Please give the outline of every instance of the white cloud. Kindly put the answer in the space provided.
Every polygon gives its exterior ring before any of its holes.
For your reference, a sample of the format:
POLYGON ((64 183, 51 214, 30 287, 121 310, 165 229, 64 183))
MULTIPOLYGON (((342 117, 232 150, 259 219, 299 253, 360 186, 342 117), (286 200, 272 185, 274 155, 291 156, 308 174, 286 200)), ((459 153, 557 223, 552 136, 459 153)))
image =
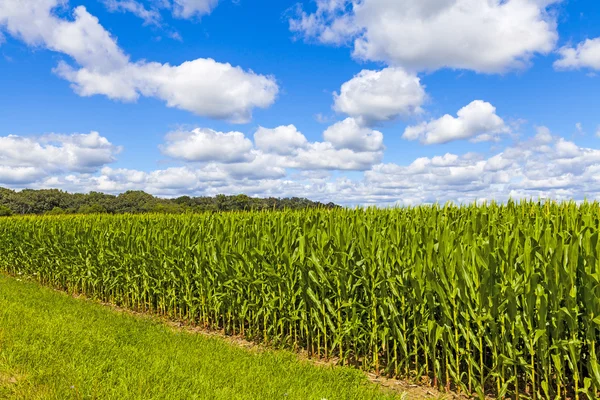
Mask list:
POLYGON ((81 68, 75 67, 61 61, 55 70, 57 74, 71 82, 75 91, 82 96, 101 94, 113 99, 135 101, 139 96, 155 97, 165 101, 169 107, 174 107, 212 118, 225 119, 235 123, 243 123, 250 121, 254 107, 266 108, 274 102, 279 89, 273 77, 262 75, 210 59, 198 59, 185 62, 177 66, 145 61, 131 62, 126 54, 119 48, 116 41, 82 5, 73 10, 74 21, 59 18, 51 12, 60 5, 59 0, 40 0, 24 3, 17 0, 6 0, 0 4, 0 28, 4 26, 7 32, 30 45, 41 46, 71 56, 81 68))
POLYGON ((393 68, 389 67, 380 71, 364 70, 342 85, 340 94, 334 93, 334 109, 355 118, 359 118, 367 124, 374 122, 391 120, 401 116, 408 116, 422 112, 421 106, 426 98, 426 93, 417 76, 406 72, 401 68, 393 68))
POLYGON ((561 58, 554 63, 554 67, 559 70, 588 68, 595 70, 600 70, 600 38, 593 39, 587 39, 579 44, 575 47, 566 46, 559 49, 558 52, 560 54, 561 58))
POLYGON ((132 169, 104 167, 97 176, 84 175, 72 175, 64 177, 53 183, 56 185, 84 191, 96 190, 113 193, 122 192, 128 190, 143 190, 153 194, 171 196, 186 194, 195 194, 199 195, 225 193, 227 187, 242 186, 250 188, 261 184, 265 181, 278 181, 285 176, 285 171, 265 164, 258 156, 254 161, 249 163, 229 164, 209 163, 202 166, 190 166, 174 167, 146 172, 132 169))
POLYGON ((309 14, 304 11, 301 6, 297 6, 297 18, 293 18, 289 20, 289 24, 290 30, 311 39, 316 39, 322 43, 333 44, 341 44, 346 42, 355 35, 359 33, 361 29, 356 23, 350 12, 351 8, 351 2, 347 0, 316 0, 317 5, 317 9, 314 14, 309 14))
POLYGON ((0 27, 4 26, 8 33, 32 46, 44 46, 51 50, 69 55, 79 64, 92 67, 104 72, 120 68, 128 63, 129 59, 118 46, 115 39, 100 25, 98 19, 87 12, 84 6, 76 7, 73 11, 73 20, 64 20, 52 15, 51 11, 64 3, 57 0, 40 0, 25 2, 13 0, 5 0, 0 3, 0 27))
POLYGON ((435 144, 444 143, 456 140, 467 139, 471 139, 475 141, 485 141, 492 140, 496 135, 510 132, 510 130, 503 121, 496 113, 496 108, 489 103, 480 100, 476 100, 459 110, 456 117, 447 114, 440 118, 414 126, 407 127, 402 137, 408 140, 415 140, 419 139, 423 144, 435 144))
POLYGON ((204 15, 210 14, 217 5, 219 0, 173 0, 173 13, 175 17, 182 18, 187 18, 200 17, 204 15))
POLYGON ((165 0, 155 1, 152 9, 148 9, 141 3, 135 0, 103 0, 109 12, 130 12, 144 20, 144 24, 148 24, 160 26, 162 18, 157 8, 169 9, 174 17, 185 19, 195 19, 209 14, 215 9, 218 4, 219 0, 165 0))
POLYGON ((229 163, 247 161, 252 158, 250 152, 253 147, 252 142, 248 139, 240 132, 231 132, 225 133, 203 128, 197 128, 191 131, 181 131, 169 133, 166 137, 166 143, 160 146, 161 151, 166 155, 176 159, 192 162, 203 162, 216 161, 225 163, 229 163))
POLYGON ((470 202, 482 199, 504 201, 510 197, 517 198, 552 198, 560 200, 571 199, 581 200, 585 194, 592 199, 600 199, 600 182, 594 174, 600 169, 600 150, 579 147, 561 138, 552 138, 544 127, 533 139, 506 148, 502 151, 488 158, 475 154, 468 154, 461 156, 447 154, 443 157, 419 158, 406 167, 393 164, 380 164, 365 173, 365 187, 373 188, 377 201, 400 200, 400 204, 414 204, 451 201, 458 202, 470 202))
POLYGON ((578 146, 574 143, 561 138, 556 144, 555 147, 557 156, 561 158, 570 159, 574 158, 580 155, 580 150, 578 146))
POLYGON ((350 170, 363 171, 368 169, 373 165, 381 162, 383 155, 383 151, 363 151, 359 152, 348 149, 338 149, 332 143, 326 142, 313 142, 305 149, 300 149, 295 157, 291 157, 283 162, 286 167, 307 170, 318 170, 322 169, 329 170, 350 170))
MULTIPOLYGON (((392 204, 411 205, 415 204, 452 201, 460 203, 495 199, 503 202, 511 196, 515 198, 529 198, 582 199, 585 194, 591 199, 600 199, 600 181, 597 177, 600 170, 600 150, 579 147, 559 137, 552 137, 544 127, 534 138, 518 143, 488 157, 480 154, 445 154, 438 156, 417 158, 409 165, 385 164, 376 164, 365 171, 363 177, 351 178, 342 175, 336 178, 326 174, 311 172, 292 175, 255 176, 250 180, 245 172, 235 175, 225 170, 239 164, 209 164, 198 169, 191 168, 162 170, 146 173, 131 171, 126 173, 104 168, 100 178, 87 179, 87 190, 97 189, 99 182, 106 188, 122 191, 133 188, 149 190, 153 193, 171 196, 185 193, 203 195, 246 193, 261 196, 298 196, 326 202, 331 201, 341 204, 392 204)), ((312 151, 321 155, 334 150, 328 143, 317 143, 302 151, 308 153, 312 151)), ((321 169, 327 163, 316 156, 310 159, 321 169)), ((265 155, 265 164, 277 162, 265 155)))
POLYGON ((45 176, 44 172, 40 169, 33 167, 12 167, 8 166, 0 165, 0 183, 4 185, 25 185, 37 181, 45 176))
POLYGON ((311 15, 300 9, 296 17, 290 20, 290 30, 303 35, 308 39, 331 44, 339 44, 354 40, 354 57, 364 60, 383 61, 390 65, 401 66, 411 70, 433 70, 446 67, 493 73, 526 66, 535 54, 546 54, 553 50, 558 37, 555 18, 549 7, 561 0, 445 0, 441 1, 387 0, 317 0, 317 10, 311 15))
POLYGON ((0 165, 2 169, 0 175, 0 183, 30 182, 52 174, 67 172, 89 173, 96 171, 105 165, 114 162, 117 154, 121 151, 120 147, 114 145, 95 131, 88 134, 77 134, 69 135, 51 134, 34 137, 25 137, 13 135, 0 137, 0 165))
POLYGON ((305 137, 294 125, 280 126, 272 129, 259 127, 254 135, 255 145, 240 132, 223 133, 204 128, 198 128, 188 132, 174 132, 166 135, 166 143, 160 146, 161 151, 168 156, 184 162, 218 163, 220 169, 236 179, 246 178, 251 179, 285 176, 286 169, 312 170, 364 170, 381 161, 383 156, 382 133, 366 128, 360 128, 352 118, 348 119, 332 126, 324 134, 326 142, 308 142, 305 137))
POLYGON ((548 128, 544 126, 536 127, 536 134, 534 138, 530 139, 528 143, 531 148, 538 152, 543 153, 549 153, 553 151, 550 145, 554 140, 551 132, 548 128))
MULTIPOLYGON (((373 165, 381 161, 383 154, 382 133, 368 128, 362 127, 352 118, 348 118, 331 126, 323 134, 325 142, 308 142, 303 134, 297 130, 294 125, 282 126, 272 129, 260 127, 254 135, 255 144, 258 150, 254 152, 258 160, 263 159, 265 165, 287 169, 295 169, 307 171, 330 170, 352 170, 363 171, 368 169, 373 165)), ((274 174, 280 172, 275 169, 274 174)))
POLYGON ((266 154, 259 151, 254 151, 252 160, 247 162, 235 163, 224 165, 221 168, 227 173, 229 177, 235 180, 250 180, 273 179, 283 178, 286 176, 285 159, 276 155, 266 154))
POLYGON ((273 103, 278 91, 277 85, 272 78, 245 71, 238 67, 234 67, 227 63, 220 63, 210 59, 198 59, 185 62, 178 66, 156 63, 131 63, 121 69, 106 73, 85 68, 76 70, 64 63, 60 64, 56 70, 59 75, 73 83, 74 91, 83 96, 102 94, 114 99, 129 101, 136 100, 139 96, 156 97, 165 101, 168 106, 190 111, 196 114, 218 119, 226 119, 234 123, 245 123, 251 119, 253 107, 267 108, 273 103))
POLYGON ((148 172, 123 168, 115 169, 108 167, 102 168, 100 176, 88 177, 78 184, 86 184, 101 191, 112 192, 122 192, 128 190, 145 190, 151 193, 166 193, 171 192, 192 193, 207 184, 216 185, 226 180, 228 176, 226 172, 212 164, 201 168, 179 167, 174 167, 161 170, 156 170, 148 172))
POLYGON ((174 40, 181 41, 179 42, 183 41, 183 39, 179 32, 175 31, 167 31, 166 34, 168 37, 174 40))
MULTIPOLYGON (((124 169, 103 168, 98 175, 81 174, 65 176, 39 182, 33 187, 58 187, 74 191, 89 191, 93 190, 114 193, 130 190, 143 190, 156 195, 175 196, 184 194, 199 195, 233 194, 244 193, 250 195, 286 197, 291 196, 316 198, 319 191, 323 191, 325 187, 334 188, 328 180, 329 176, 321 174, 318 170, 337 170, 339 166, 354 170, 358 166, 367 170, 372 164, 361 160, 351 151, 345 150, 340 152, 323 143, 318 143, 299 158, 287 159, 275 157, 267 154, 259 154, 250 162, 226 164, 212 162, 201 166, 189 165, 151 171, 124 169), (307 173, 296 174, 292 180, 286 172, 286 168, 307 167, 307 173), (325 160, 318 158, 324 155, 333 156, 337 160, 325 160), (277 162, 295 164, 286 166, 277 166, 277 162), (345 163, 340 165, 341 159, 345 163)), ((329 193, 323 199, 333 196, 329 193)))
POLYGON ((338 122, 327 128, 323 134, 324 139, 332 144, 339 149, 348 149, 360 152, 374 152, 383 150, 383 135, 381 132, 362 126, 353 118, 348 118, 338 122))
POLYGON ((161 22, 161 16, 159 12, 153 9, 149 10, 141 3, 134 0, 103 0, 103 1, 109 12, 130 12, 143 20, 145 25, 153 25, 160 26, 161 22))
POLYGON ((268 153, 272 153, 282 155, 290 155, 295 153, 300 148, 305 148, 308 144, 306 137, 293 125, 286 126, 281 126, 271 129, 260 127, 257 130, 254 135, 254 141, 258 149, 268 153))
MULTIPOLYGON (((535 136, 513 144, 489 155, 470 153, 459 155, 448 153, 430 157, 418 157, 405 166, 389 163, 381 164, 381 152, 355 152, 348 149, 337 149, 329 142, 310 143, 289 155, 282 155, 251 149, 252 158, 247 161, 228 163, 213 161, 147 171, 105 167, 94 173, 61 170, 50 174, 28 161, 6 167, 4 162, 0 162, 0 183, 14 187, 57 187, 72 191, 102 191, 114 193, 132 189, 143 190, 160 196, 233 194, 244 193, 251 195, 284 197, 297 196, 327 202, 331 201, 341 204, 415 205, 415 204, 452 201, 460 203, 487 200, 505 201, 509 198, 545 198, 582 200, 585 195, 589 199, 600 199, 600 150, 583 147, 553 134, 546 127, 538 127, 535 136), (343 169, 366 171, 362 174, 345 175, 343 169), (300 171, 289 171, 295 167, 300 171)), ((78 143, 82 147, 104 146, 102 138, 91 135, 67 139, 62 135, 56 135, 52 140, 78 143)), ((42 154, 36 158, 49 157, 42 154)))
POLYGON ((325 115, 321 113, 317 113, 316 115, 315 113, 315 120, 319 123, 323 124, 331 122, 334 119, 333 116, 331 116, 325 115))
POLYGON ((5 166, 11 166, 26 167, 31 166, 55 171, 65 169, 71 171, 92 171, 101 166, 115 161, 115 156, 122 150, 118 147, 113 145, 105 138, 101 136, 96 131, 88 134, 80 134, 66 135, 50 134, 32 138, 12 135, 0 137, 0 163, 5 166))

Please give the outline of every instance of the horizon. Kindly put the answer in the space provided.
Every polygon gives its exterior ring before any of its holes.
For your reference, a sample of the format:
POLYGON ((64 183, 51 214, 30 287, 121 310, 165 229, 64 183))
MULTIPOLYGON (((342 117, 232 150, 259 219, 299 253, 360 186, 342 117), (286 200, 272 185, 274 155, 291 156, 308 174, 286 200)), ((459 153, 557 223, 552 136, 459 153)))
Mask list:
POLYGON ((451 200, 444 202, 419 203, 414 205, 390 204, 381 205, 375 204, 366 204, 346 205, 325 201, 314 201, 306 197, 261 197, 257 195, 252 196, 242 193, 226 194, 220 193, 213 196, 196 196, 180 195, 173 197, 165 197, 158 195, 153 195, 142 190, 129 190, 117 193, 109 193, 92 191, 88 192, 71 192, 63 189, 55 188, 32 189, 34 188, 11 189, 0 186, 0 190, 5 189, 18 193, 26 190, 31 191, 50 191, 54 190, 71 195, 89 195, 93 193, 117 197, 127 194, 131 192, 135 193, 139 192, 150 195, 155 199, 171 201, 180 199, 186 197, 193 199, 206 198, 215 199, 220 196, 231 197, 243 196, 255 200, 268 200, 272 199, 279 200, 308 200, 316 204, 320 204, 326 206, 332 204, 337 207, 348 209, 360 209, 375 208, 382 209, 427 207, 438 207, 443 208, 449 206, 461 208, 473 206, 492 205, 506 206, 510 203, 517 204, 530 204, 537 203, 541 205, 552 204, 556 204, 560 205, 573 203, 579 206, 586 204, 600 203, 600 200, 585 198, 579 200, 569 199, 559 200, 547 197, 513 198, 510 197, 499 201, 494 199, 476 199, 472 201, 459 203, 451 200))
POLYGON ((380 207, 454 203, 459 204, 541 198, 560 201, 600 200, 600 119, 597 115, 600 104, 600 4, 562 0, 453 0, 442 2, 318 0, 273 2, 240 0, 30 0, 2 0, 0 10, 0 186, 13 190, 58 189, 71 193, 143 191, 159 198, 196 197, 244 194, 253 198, 303 198, 350 207, 375 205, 380 207))

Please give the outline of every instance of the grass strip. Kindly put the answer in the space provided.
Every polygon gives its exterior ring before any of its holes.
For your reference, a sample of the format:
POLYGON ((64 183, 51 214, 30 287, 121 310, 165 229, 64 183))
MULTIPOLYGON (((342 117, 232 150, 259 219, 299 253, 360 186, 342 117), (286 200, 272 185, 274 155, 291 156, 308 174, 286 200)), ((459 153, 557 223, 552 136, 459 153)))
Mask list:
POLYGON ((0 275, 0 399, 121 399, 303 399, 329 400, 338 399, 388 399, 399 398, 369 382, 362 372, 348 368, 315 366, 286 351, 244 349, 218 338, 175 330, 151 318, 144 318, 119 312, 90 301, 81 300, 34 283, 0 275))

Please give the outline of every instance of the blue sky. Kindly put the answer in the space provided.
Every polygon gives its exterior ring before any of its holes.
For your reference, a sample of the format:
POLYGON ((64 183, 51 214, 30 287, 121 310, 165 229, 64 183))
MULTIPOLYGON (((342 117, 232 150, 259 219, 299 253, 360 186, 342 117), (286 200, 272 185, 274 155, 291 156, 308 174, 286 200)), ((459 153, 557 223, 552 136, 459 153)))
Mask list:
POLYGON ((591 1, 561 0, 429 0, 424 2, 369 0, 268 1, 230 0, 3 0, 0 11, 0 185, 17 189, 55 187, 74 192, 143 190, 162 196, 248 193, 255 196, 299 196, 347 204, 414 204, 434 202, 547 197, 559 199, 600 198, 600 116, 600 4, 591 1))

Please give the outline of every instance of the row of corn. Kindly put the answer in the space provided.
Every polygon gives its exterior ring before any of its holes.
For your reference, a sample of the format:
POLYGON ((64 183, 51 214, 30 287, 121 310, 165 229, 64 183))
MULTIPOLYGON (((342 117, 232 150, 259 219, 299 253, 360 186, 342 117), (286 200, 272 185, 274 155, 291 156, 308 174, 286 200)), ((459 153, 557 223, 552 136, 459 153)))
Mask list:
POLYGON ((273 345, 308 351, 311 356, 327 358, 390 376, 407 378, 478 397, 531 399, 600 398, 600 368, 598 357, 600 334, 600 252, 599 241, 600 205, 596 203, 510 202, 506 204, 427 206, 394 209, 318 210, 187 215, 155 215, 10 217, 0 219, 0 271, 34 277, 44 284, 138 310, 153 312, 273 345))

